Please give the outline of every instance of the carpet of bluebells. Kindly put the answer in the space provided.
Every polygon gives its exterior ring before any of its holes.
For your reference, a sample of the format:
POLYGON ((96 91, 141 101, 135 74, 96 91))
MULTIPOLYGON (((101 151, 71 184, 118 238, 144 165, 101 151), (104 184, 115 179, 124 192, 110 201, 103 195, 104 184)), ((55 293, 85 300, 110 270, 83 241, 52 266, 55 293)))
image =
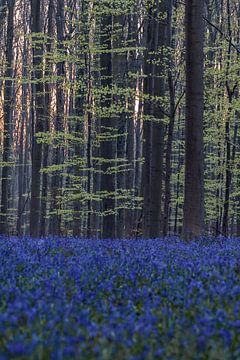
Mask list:
POLYGON ((213 359, 217 360, 240 359, 240 240, 203 240, 189 244, 171 238, 162 240, 102 241, 70 239, 51 239, 41 240, 10 238, 0 239, 0 359, 97 359, 101 360, 168 359, 213 359))

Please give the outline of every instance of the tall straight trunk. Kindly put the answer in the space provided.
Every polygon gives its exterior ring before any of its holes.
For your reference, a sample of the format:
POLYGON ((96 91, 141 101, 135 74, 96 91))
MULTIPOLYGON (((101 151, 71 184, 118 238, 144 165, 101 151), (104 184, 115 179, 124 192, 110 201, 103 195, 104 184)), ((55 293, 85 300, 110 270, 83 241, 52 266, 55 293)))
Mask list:
MULTIPOLYGON (((73 105, 74 112, 73 114, 75 119, 74 130, 74 135, 76 139, 74 143, 74 154, 76 158, 84 159, 85 153, 84 145, 79 139, 83 141, 85 128, 84 127, 84 119, 86 104, 86 85, 84 86, 77 86, 75 89, 74 107, 73 105)), ((83 217, 84 205, 80 199, 75 199, 73 203, 73 225, 72 225, 74 237, 79 237, 83 235, 83 217)), ((87 8, 86 10, 87 3, 81 0, 81 15, 80 20, 78 24, 78 32, 86 34, 86 19, 85 19, 87 8)), ((82 182, 81 177, 86 176, 82 170, 82 166, 76 164, 73 172, 75 177, 80 179, 77 182, 80 188, 75 190, 76 196, 82 188, 82 182)), ((77 84, 81 84, 86 78, 86 67, 81 66, 76 69, 76 78, 77 84)))
MULTIPOLYGON (((216 212, 217 216, 215 226, 215 233, 217 237, 221 232, 221 228, 222 212, 221 200, 222 196, 221 197, 222 191, 222 185, 221 187, 222 181, 223 173, 219 171, 217 178, 218 185, 216 191, 216 212)), ((221 144, 219 141, 218 145, 218 149, 217 153, 218 159, 218 168, 220 169, 221 165, 222 167, 221 150, 221 144)))
POLYGON ((182 139, 183 135, 181 130, 180 132, 182 110, 180 106, 178 109, 178 113, 177 136, 178 141, 176 155, 177 167, 176 172, 177 176, 176 183, 174 187, 176 199, 176 203, 174 211, 174 227, 173 232, 174 230, 174 235, 179 235, 181 232, 179 226, 179 214, 180 206, 181 185, 180 175, 181 171, 181 167, 183 166, 182 162, 181 149, 180 139, 182 139))
MULTIPOLYGON (((122 109, 126 108, 126 97, 121 92, 126 88, 127 62, 127 57, 126 50, 119 51, 119 49, 124 49, 126 45, 125 43, 126 39, 124 29, 126 25, 126 15, 113 16, 113 30, 114 34, 113 49, 112 69, 113 77, 113 82, 117 89, 117 93, 113 97, 113 102, 115 103, 117 116, 116 122, 118 130, 117 149, 117 164, 116 179, 118 194, 120 196, 124 193, 126 186, 126 174, 125 170, 126 164, 123 162, 126 158, 126 141, 127 121, 126 112, 122 109), (121 95, 118 94, 118 90, 119 92, 121 95)), ((117 210, 116 221, 116 234, 117 238, 125 238, 125 203, 126 201, 123 197, 123 200, 116 199, 117 210)))
MULTIPOLYGON (((150 169, 151 173, 150 192, 150 238, 156 238, 161 236, 161 214, 162 192, 163 168, 164 144, 164 140, 165 126, 163 121, 164 115, 157 105, 154 106, 154 118, 157 119, 152 122, 152 151, 151 156, 152 156, 150 169)), ((169 64, 164 62, 164 56, 166 49, 170 47, 171 43, 171 36, 172 2, 171 0, 162 0, 157 3, 157 10, 156 17, 159 13, 163 15, 163 19, 159 20, 158 29, 154 35, 157 36, 156 43, 156 50, 160 53, 161 59, 161 63, 155 66, 155 73, 154 96, 156 97, 163 98, 166 90, 166 85, 164 77, 164 74, 169 64)))
MULTIPOLYGON (((230 190, 232 177, 231 162, 231 149, 230 128, 230 121, 229 117, 231 116, 231 108, 228 112, 227 117, 225 125, 225 135, 226 143, 225 167, 226 169, 225 174, 225 178, 224 199, 223 209, 222 228, 222 233, 224 236, 228 236, 229 220, 229 212, 230 190)), ((232 100, 230 100, 230 105, 231 107, 231 102, 232 100)), ((231 99, 231 95, 230 98, 231 99)))
MULTIPOLYGON (((17 232, 18 236, 23 236, 22 225, 23 221, 24 201, 24 150, 27 151, 24 148, 24 133, 28 116, 27 115, 27 84, 23 83, 22 86, 22 114, 20 128, 19 151, 18 184, 18 204, 17 227, 17 232)), ((22 69, 22 77, 27 79, 27 40, 25 35, 24 40, 23 50, 22 69)), ((26 12, 26 7, 24 8, 25 12, 26 12)))
POLYGON ((150 57, 145 59, 145 74, 147 77, 145 80, 145 87, 146 93, 151 96, 145 100, 145 120, 144 129, 145 145, 144 154, 145 158, 144 171, 144 237, 156 238, 161 236, 160 226, 161 214, 162 187, 163 169, 164 139, 165 126, 163 120, 164 114, 160 108, 162 104, 157 102, 153 104, 151 97, 159 98, 163 98, 165 94, 165 84, 164 73, 166 69, 166 64, 163 56, 167 46, 170 46, 169 25, 171 21, 172 2, 166 0, 160 1, 156 0, 150 7, 147 29, 147 45, 150 57), (160 53, 161 62, 157 59, 160 53), (160 13, 162 18, 157 18, 160 13), (151 115, 153 118, 151 121, 151 115))
MULTIPOLYGON (((92 235, 91 233, 92 238, 97 239, 101 236, 101 218, 100 214, 101 210, 101 203, 98 201, 94 201, 92 205, 93 210, 92 219, 92 235)), ((101 175, 100 171, 101 169, 101 165, 98 161, 97 164, 93 162, 94 169, 98 170, 97 171, 95 175, 93 177, 93 194, 95 194, 100 193, 101 187, 101 175)), ((99 119, 96 119, 94 123, 94 129, 96 133, 100 133, 100 123, 99 119)), ((93 156, 96 158, 100 158, 100 151, 99 147, 93 147, 92 152, 93 150, 93 156)))
POLYGON ((179 204, 180 182, 180 175, 179 172, 177 176, 176 193, 176 204, 174 214, 174 235, 178 235, 178 220, 179 204))
POLYGON ((238 131, 238 124, 236 119, 235 118, 234 132, 232 142, 232 146, 231 148, 230 139, 230 126, 229 121, 227 121, 228 125, 227 132, 226 131, 227 139, 227 144, 226 165, 226 170, 225 189, 225 193, 223 211, 222 233, 223 235, 228 236, 229 218, 230 200, 230 196, 232 184, 233 174, 233 165, 235 161, 238 131))
POLYGON ((32 123, 32 162, 31 185, 30 215, 30 236, 37 237, 40 235, 40 217, 41 191, 41 173, 40 173, 42 161, 42 145, 36 141, 36 134, 44 131, 44 114, 43 116, 44 101, 43 84, 41 81, 43 73, 42 68, 42 63, 43 47, 41 43, 39 43, 39 39, 37 35, 42 32, 41 13, 41 2, 37 0, 31 0, 31 31, 33 34, 33 79, 35 83, 32 88, 32 95, 34 99, 33 103, 35 107, 32 112, 33 116, 32 123))
MULTIPOLYGON (((143 103, 144 105, 143 99, 140 99, 139 105, 136 116, 135 135, 136 140, 135 149, 135 153, 134 157, 136 161, 134 168, 134 187, 135 191, 134 193, 135 197, 141 198, 143 194, 143 167, 140 161, 141 158, 142 160, 144 147, 143 146, 143 133, 142 129, 143 125, 143 103)), ((138 209, 134 209, 134 227, 131 236, 134 235, 138 237, 143 235, 143 210, 139 207, 140 203, 135 200, 134 205, 138 209)), ((139 78, 137 86, 139 92, 143 92, 143 82, 139 78)))
MULTIPOLYGON (((50 233, 54 235, 59 235, 61 231, 61 216, 59 213, 60 207, 58 198, 61 194, 62 182, 61 172, 58 170, 52 174, 52 182, 51 187, 52 199, 51 210, 52 214, 50 224, 50 233)), ((58 81, 57 79, 56 100, 56 111, 55 126, 55 130, 57 134, 61 134, 63 131, 64 103, 64 99, 63 80, 65 73, 65 60, 57 61, 56 69, 57 67, 57 73, 58 81)), ((64 56, 64 43, 63 45, 64 37, 65 16, 64 13, 64 0, 58 0, 57 3, 56 16, 57 38, 57 48, 59 52, 59 56, 64 56)), ((63 160, 63 149, 62 145, 56 144, 54 151, 53 159, 54 165, 58 166, 62 164, 63 160)))
POLYGON ((167 142, 166 150, 165 173, 165 195, 164 204, 163 227, 163 236, 167 236, 169 228, 170 209, 171 197, 171 177, 172 173, 171 164, 172 149, 173 135, 175 120, 175 94, 173 80, 171 71, 169 71, 168 80, 169 84, 170 100, 170 114, 168 127, 167 142))
POLYGON ((154 76, 153 53, 156 49, 155 43, 156 25, 156 21, 153 16, 153 11, 154 3, 149 9, 147 16, 149 17, 145 21, 144 29, 145 37, 145 44, 146 48, 144 60, 144 74, 145 76, 144 81, 143 92, 146 96, 149 95, 149 99, 147 96, 144 100, 144 110, 143 133, 143 150, 144 162, 142 174, 142 185, 143 207, 143 238, 149 238, 150 234, 150 182, 151 174, 150 170, 151 166, 151 153, 152 149, 151 144, 151 116, 153 116, 153 105, 150 100, 150 96, 153 96, 154 92, 154 76))
MULTIPOLYGON (((128 98, 127 107, 128 112, 127 119, 127 128, 126 151, 126 156, 128 163, 128 170, 126 174, 126 179, 125 184, 126 188, 129 192, 130 199, 128 201, 128 207, 125 211, 125 237, 128 238, 132 237, 134 234, 134 228, 133 230, 134 223, 135 201, 135 180, 136 164, 135 160, 136 138, 136 134, 135 127, 137 119, 136 118, 136 99, 131 96, 129 100, 128 98)), ((127 39, 129 46, 133 47, 137 49, 139 45, 136 35, 138 30, 139 13, 134 13, 129 15, 127 19, 128 23, 128 35, 127 39)), ((142 67, 139 64, 137 51, 132 49, 128 51, 126 65, 126 73, 140 73, 142 67)), ((138 79, 128 79, 128 87, 133 90, 133 94, 137 91, 138 79)))
MULTIPOLYGON (((84 112, 85 98, 84 89, 80 88, 77 93, 77 96, 75 100, 75 111, 76 119, 75 132, 76 140, 74 148, 74 152, 76 157, 84 157, 84 150, 82 144, 77 140, 83 138, 84 126, 84 112)), ((81 223, 82 219, 81 215, 81 211, 83 211, 83 206, 79 199, 75 199, 73 205, 73 237, 80 237, 82 233, 81 223)), ((77 80, 80 82, 85 75, 82 69, 77 72, 77 80)), ((79 177, 82 172, 76 164, 74 170, 74 176, 79 177)))
POLYGON ((13 53, 14 20, 14 14, 15 0, 7 0, 7 7, 8 11, 7 22, 7 33, 6 56, 6 69, 5 74, 6 78, 4 90, 4 103, 3 107, 4 117, 4 128, 3 151, 3 157, 2 182, 1 204, 0 225, 0 234, 5 234, 9 232, 8 225, 9 196, 10 194, 10 177, 11 173, 10 168, 11 153, 12 139, 12 127, 11 123, 12 119, 12 111, 11 107, 12 97, 12 81, 11 79, 12 75, 13 53))
POLYGON ((90 52, 91 51, 89 51, 86 63, 87 63, 87 76, 88 80, 87 101, 87 108, 88 106, 87 115, 87 170, 88 168, 87 175, 87 191, 89 195, 89 198, 87 202, 87 238, 90 238, 92 233, 92 226, 91 222, 92 218, 92 202, 91 200, 92 186, 92 141, 93 128, 92 107, 92 100, 93 102, 92 93, 92 56, 90 52))
MULTIPOLYGON (((232 102, 235 91, 235 86, 231 89, 229 78, 230 66, 232 47, 229 41, 228 47, 226 73, 226 87, 229 105, 225 126, 225 134, 226 152, 225 165, 226 169, 225 174, 225 178, 224 201, 223 209, 222 230, 222 235, 228 236, 229 219, 230 195, 231 186, 232 178, 232 168, 231 164, 232 160, 231 151, 231 147, 230 122, 232 111, 232 102)), ((230 0, 227 0, 227 13, 228 35, 231 42, 232 40, 232 32, 231 19, 230 0)))
POLYGON ((102 238, 115 238, 115 175, 111 168, 115 165, 115 147, 116 147, 114 135, 115 122, 110 112, 111 104, 112 80, 112 57, 111 53, 112 45, 111 41, 112 35, 112 16, 108 14, 102 14, 101 25, 101 45, 104 50, 100 55, 101 83, 102 88, 106 90, 106 93, 101 103, 103 115, 101 118, 101 157, 103 161, 101 168, 101 191, 103 195, 102 204, 103 221, 102 222, 102 238))
POLYGON ((186 0, 185 5, 185 16, 186 22, 185 26, 186 40, 186 109, 185 132, 185 189, 184 208, 183 231, 183 238, 187 241, 204 234, 204 157, 203 134, 203 124, 204 102, 203 86, 204 82, 204 56, 203 52, 204 42, 204 24, 203 20, 204 4, 204 0, 186 0))
MULTIPOLYGON (((44 111, 45 120, 44 123, 44 131, 49 133, 50 129, 51 103, 51 99, 52 87, 50 80, 51 75, 53 70, 51 62, 47 57, 46 62, 45 78, 48 78, 45 83, 44 96, 44 104, 45 102, 44 111)), ((48 173, 44 172, 42 176, 41 206, 40 231, 40 235, 43 237, 48 234, 47 223, 47 202, 49 182, 49 177, 48 173)), ((48 8, 47 23, 47 27, 48 41, 46 47, 46 51, 49 55, 52 50, 52 46, 54 31, 53 21, 54 7, 54 0, 49 0, 48 8)), ((43 144, 43 154, 42 165, 43 169, 47 167, 49 163, 49 144, 43 144)))

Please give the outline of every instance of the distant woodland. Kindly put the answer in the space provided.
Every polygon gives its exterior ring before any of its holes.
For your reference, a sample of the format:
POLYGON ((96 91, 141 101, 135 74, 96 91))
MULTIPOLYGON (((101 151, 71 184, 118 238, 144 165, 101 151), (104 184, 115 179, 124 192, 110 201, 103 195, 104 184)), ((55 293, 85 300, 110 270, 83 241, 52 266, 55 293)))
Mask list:
POLYGON ((240 45, 240 2, 235 0, 0 0, 0 205, 0 234, 37 237, 53 235, 92 238, 157 238, 170 235, 181 236, 187 240, 200 236, 240 236, 240 45))

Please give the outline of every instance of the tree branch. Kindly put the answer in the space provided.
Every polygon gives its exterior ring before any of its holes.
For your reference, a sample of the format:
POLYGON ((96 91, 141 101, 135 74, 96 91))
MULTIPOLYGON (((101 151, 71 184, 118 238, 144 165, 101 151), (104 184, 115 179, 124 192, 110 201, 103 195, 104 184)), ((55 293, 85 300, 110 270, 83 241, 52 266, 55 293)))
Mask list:
POLYGON ((238 54, 240 54, 240 50, 237 46, 237 45, 232 42, 231 38, 227 37, 221 29, 219 28, 209 20, 205 17, 203 15, 203 19, 211 26, 221 34, 221 35, 230 45, 232 47, 236 50, 238 54))

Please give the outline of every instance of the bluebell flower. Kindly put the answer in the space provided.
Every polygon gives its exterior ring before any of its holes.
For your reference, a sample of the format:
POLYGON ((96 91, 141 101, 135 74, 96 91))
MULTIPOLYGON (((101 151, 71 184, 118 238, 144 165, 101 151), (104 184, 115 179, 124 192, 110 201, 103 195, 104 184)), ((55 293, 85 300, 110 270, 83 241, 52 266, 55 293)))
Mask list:
POLYGON ((208 345, 219 346, 219 340, 224 345, 226 354, 237 353, 239 338, 239 272, 240 243, 232 238, 227 241, 202 239, 187 245, 174 238, 154 240, 116 241, 92 241, 73 239, 48 238, 44 240, 8 238, 1 237, 0 246, 0 256, 4 257, 3 265, 0 269, 0 317, 1 355, 9 358, 10 348, 24 358, 42 348, 54 358, 78 358, 81 353, 86 358, 96 355, 97 359, 102 359, 102 354, 111 353, 116 359, 121 358, 140 360, 146 358, 160 359, 169 354, 169 358, 176 359, 180 351, 183 359, 186 349, 198 348, 199 358, 207 357, 208 345), (180 348, 174 349, 174 343, 182 344, 180 348))

